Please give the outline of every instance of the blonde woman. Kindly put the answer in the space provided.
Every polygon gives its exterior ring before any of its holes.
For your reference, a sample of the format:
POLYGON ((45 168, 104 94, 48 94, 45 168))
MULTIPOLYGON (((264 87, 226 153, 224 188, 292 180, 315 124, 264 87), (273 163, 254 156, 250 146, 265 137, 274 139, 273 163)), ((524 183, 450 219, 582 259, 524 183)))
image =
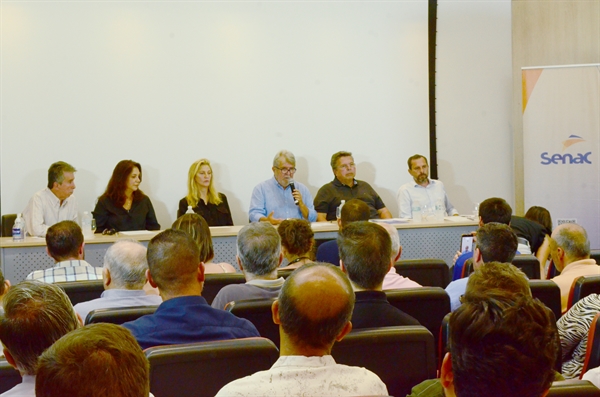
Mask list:
POLYGON ((179 201, 178 218, 187 212, 188 206, 191 206, 194 212, 202 216, 206 221, 209 226, 229 226, 234 224, 231 215, 226 196, 216 190, 213 184, 213 179, 212 168, 208 159, 200 159, 192 164, 188 173, 188 195, 179 201))

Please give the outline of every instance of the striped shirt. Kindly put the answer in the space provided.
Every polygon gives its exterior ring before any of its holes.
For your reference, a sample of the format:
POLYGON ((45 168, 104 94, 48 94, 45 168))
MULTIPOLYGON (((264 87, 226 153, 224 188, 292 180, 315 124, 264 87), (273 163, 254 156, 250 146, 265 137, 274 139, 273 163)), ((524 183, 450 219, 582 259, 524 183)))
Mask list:
POLYGON ((43 270, 37 270, 29 274, 26 278, 28 280, 37 280, 48 283, 77 281, 96 280, 103 280, 102 267, 94 267, 92 266, 84 260, 66 260, 55 264, 55 267, 43 270))

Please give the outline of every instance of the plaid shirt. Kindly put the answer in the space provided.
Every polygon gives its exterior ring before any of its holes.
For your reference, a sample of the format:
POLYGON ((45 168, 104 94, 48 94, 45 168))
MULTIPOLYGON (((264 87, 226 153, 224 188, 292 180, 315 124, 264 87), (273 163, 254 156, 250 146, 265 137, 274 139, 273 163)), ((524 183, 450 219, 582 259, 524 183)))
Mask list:
POLYGON ((43 270, 37 270, 29 274, 26 278, 28 280, 37 280, 48 283, 92 280, 100 280, 103 278, 102 273, 102 268, 92 266, 84 260, 68 260, 66 261, 58 262, 55 267, 43 270))

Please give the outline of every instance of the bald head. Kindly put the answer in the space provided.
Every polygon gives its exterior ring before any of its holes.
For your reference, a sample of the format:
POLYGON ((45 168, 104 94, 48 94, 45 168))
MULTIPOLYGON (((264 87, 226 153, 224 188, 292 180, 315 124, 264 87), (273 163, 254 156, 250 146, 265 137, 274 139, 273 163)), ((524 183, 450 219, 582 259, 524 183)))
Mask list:
POLYGON ((577 224, 571 223, 563 224, 554 229, 552 234, 551 249, 554 253, 559 247, 563 250, 568 262, 589 258, 590 254, 590 245, 587 234, 584 228, 577 224))
POLYGON ((148 267, 146 255, 147 251, 146 247, 140 243, 134 240, 119 240, 112 245, 107 251, 104 258, 104 267, 110 274, 111 283, 107 286, 111 288, 122 289, 141 290, 146 282, 146 271, 148 267))
POLYGON ((354 293, 348 278, 335 266, 324 263, 315 262, 300 267, 289 276, 285 282, 279 296, 279 312, 280 324, 285 335, 289 338, 291 343, 297 346, 307 346, 313 348, 330 348, 351 317, 354 306, 354 293))

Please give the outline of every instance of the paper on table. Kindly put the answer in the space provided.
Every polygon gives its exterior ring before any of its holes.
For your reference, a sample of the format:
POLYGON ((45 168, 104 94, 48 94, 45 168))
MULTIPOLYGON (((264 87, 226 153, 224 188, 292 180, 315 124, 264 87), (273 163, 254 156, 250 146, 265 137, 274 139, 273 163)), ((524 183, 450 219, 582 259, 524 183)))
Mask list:
POLYGON ((130 235, 130 236, 146 234, 153 233, 157 233, 158 231, 140 230, 138 231, 125 231, 119 232, 119 234, 126 235, 130 235))

